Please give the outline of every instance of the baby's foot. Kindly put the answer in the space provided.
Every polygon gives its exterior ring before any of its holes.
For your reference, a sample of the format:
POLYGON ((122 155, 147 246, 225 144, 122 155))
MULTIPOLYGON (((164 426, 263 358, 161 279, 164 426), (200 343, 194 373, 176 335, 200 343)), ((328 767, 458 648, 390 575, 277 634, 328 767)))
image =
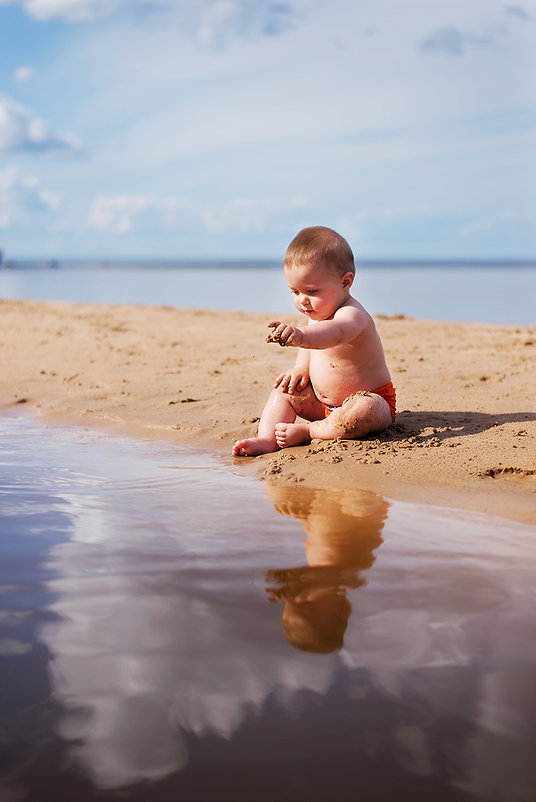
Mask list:
POLYGON ((257 437, 255 438, 251 438, 239 440, 235 442, 232 452, 233 456, 254 456, 279 450, 277 444, 272 440, 257 437))
POLYGON ((278 423, 275 427, 275 438, 279 448, 285 448, 310 442, 309 424, 303 423, 278 423))

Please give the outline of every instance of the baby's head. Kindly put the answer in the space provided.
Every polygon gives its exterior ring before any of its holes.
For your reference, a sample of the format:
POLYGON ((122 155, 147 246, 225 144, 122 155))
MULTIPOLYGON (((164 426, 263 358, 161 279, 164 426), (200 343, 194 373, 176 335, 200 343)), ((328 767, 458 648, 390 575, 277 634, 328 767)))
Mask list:
POLYGON ((301 601, 287 601, 284 608, 282 618, 286 639, 293 646, 303 651, 319 653, 328 653, 336 651, 342 648, 344 635, 351 610, 351 606, 345 595, 336 589, 326 589, 310 594, 311 598, 301 601))
POLYGON ((349 272, 355 275, 355 267, 353 253, 347 241, 340 235, 332 229, 321 226, 303 228, 294 238, 287 248, 284 261, 285 268, 289 269, 315 263, 321 263, 327 268, 333 269, 341 276, 349 272))

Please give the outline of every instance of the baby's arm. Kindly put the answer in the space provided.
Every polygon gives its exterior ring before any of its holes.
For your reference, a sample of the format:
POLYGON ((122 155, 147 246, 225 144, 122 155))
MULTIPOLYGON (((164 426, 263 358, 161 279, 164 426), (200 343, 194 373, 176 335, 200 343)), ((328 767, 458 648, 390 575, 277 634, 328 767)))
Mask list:
POLYGON ((295 347, 303 349, 315 349, 320 350, 333 347, 352 340, 362 332, 366 325, 366 317, 362 311, 354 307, 345 307, 336 311, 332 320, 316 322, 303 329, 275 321, 268 324, 272 331, 266 340, 270 342, 277 342, 281 345, 295 347))
POLYGON ((296 362, 292 369, 278 376, 274 384, 274 388, 278 388, 284 392, 291 394, 296 391, 304 390, 309 381, 309 363, 310 355, 308 351, 299 348, 297 354, 296 362))

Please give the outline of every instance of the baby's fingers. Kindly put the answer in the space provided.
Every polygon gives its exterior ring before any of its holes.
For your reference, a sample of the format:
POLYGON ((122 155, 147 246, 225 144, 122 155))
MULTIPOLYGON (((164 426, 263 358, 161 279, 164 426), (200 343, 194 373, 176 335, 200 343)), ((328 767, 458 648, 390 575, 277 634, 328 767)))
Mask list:
POLYGON ((288 382, 288 377, 286 373, 284 373, 279 376, 276 379, 274 383, 274 388, 276 388, 280 386, 285 387, 288 382))
POLYGON ((292 394, 298 390, 303 389, 300 377, 291 375, 288 384, 287 393, 292 394))
POLYGON ((292 326, 288 326, 287 324, 275 321, 268 324, 268 327, 273 329, 266 338, 266 341, 270 343, 274 342, 282 346, 290 345, 290 340, 292 337, 294 330, 292 326))
POLYGON ((291 394, 296 390, 297 382, 297 378, 291 375, 288 382, 287 389, 287 393, 291 394))

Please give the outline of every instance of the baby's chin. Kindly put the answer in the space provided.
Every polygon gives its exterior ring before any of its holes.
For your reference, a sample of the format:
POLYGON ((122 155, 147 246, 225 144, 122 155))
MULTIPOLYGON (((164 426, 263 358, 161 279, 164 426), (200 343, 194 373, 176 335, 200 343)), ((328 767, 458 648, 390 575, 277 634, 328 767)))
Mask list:
POLYGON ((306 317, 313 321, 318 322, 326 320, 331 317, 333 313, 329 314, 323 314, 313 311, 305 311, 307 312, 302 312, 306 317))

